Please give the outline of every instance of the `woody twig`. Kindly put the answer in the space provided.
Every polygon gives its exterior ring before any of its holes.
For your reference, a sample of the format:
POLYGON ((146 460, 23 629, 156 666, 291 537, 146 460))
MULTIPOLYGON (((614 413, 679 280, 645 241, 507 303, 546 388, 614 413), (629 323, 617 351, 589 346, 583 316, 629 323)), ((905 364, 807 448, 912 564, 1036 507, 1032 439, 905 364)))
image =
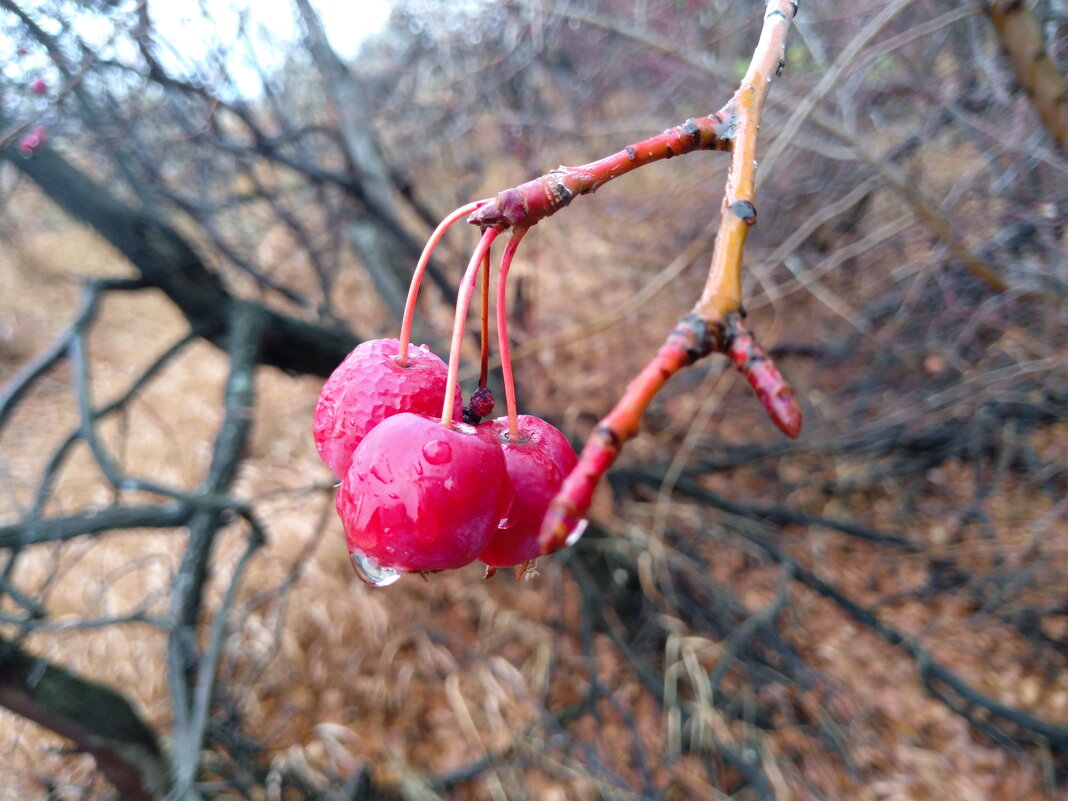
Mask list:
POLYGON ((654 396, 674 374, 712 352, 725 353, 746 376, 771 419, 791 438, 799 435, 802 415, 793 391, 744 325, 741 285, 742 258, 748 231, 757 221, 755 198, 756 146, 763 105, 772 79, 782 73, 786 36, 798 5, 794 0, 768 0, 761 35, 747 73, 730 101, 716 115, 687 123, 605 159, 579 168, 561 168, 526 184, 503 192, 472 215, 471 221, 487 227, 529 226, 566 205, 576 195, 594 191, 606 181, 643 163, 699 148, 729 150, 732 156, 708 280, 694 308, 676 326, 650 362, 630 384, 612 411, 600 422, 581 453, 577 467, 570 473, 545 515, 540 538, 543 553, 562 544, 586 514, 596 486, 618 456, 623 445, 638 432, 640 419, 654 396), (694 144, 687 150, 674 150, 686 140, 694 144))

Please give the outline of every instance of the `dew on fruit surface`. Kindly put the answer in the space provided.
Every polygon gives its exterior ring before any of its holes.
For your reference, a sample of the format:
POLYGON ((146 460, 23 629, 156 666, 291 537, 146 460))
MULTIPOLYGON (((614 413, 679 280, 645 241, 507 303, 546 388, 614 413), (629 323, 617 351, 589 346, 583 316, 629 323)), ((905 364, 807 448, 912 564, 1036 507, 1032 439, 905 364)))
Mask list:
POLYGON ((565 546, 571 546, 579 541, 585 532, 588 526, 588 519, 582 519, 574 526, 568 534, 565 540, 565 546))
POLYGON ((423 455, 427 462, 436 465, 441 465, 451 461, 452 455, 452 451, 451 446, 447 442, 439 440, 430 440, 423 445, 422 450, 423 455))
POLYGON ((380 565, 377 559, 366 554, 358 549, 350 551, 350 560, 357 575, 360 579, 371 586, 380 587, 388 586, 396 582, 404 574, 394 569, 380 565))
POLYGON ((379 454, 375 459, 371 467, 371 472, 378 480, 384 484, 390 484, 393 479, 392 473, 389 464, 388 459, 385 454, 379 454))

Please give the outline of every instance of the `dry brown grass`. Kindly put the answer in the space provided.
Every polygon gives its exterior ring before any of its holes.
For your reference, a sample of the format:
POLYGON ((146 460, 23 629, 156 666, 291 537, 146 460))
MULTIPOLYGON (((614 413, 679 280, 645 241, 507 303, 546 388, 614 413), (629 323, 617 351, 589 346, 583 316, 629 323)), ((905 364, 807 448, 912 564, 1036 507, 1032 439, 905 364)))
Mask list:
MULTIPOLYGON (((380 590, 361 585, 351 572, 332 508, 331 477, 318 461, 307 430, 319 382, 261 370, 253 439, 234 492, 258 500, 270 537, 245 579, 220 673, 246 730, 265 744, 268 763, 324 785, 369 763, 378 781, 419 799, 418 776, 454 770, 488 754, 504 755, 498 766, 456 791, 456 799, 595 799, 597 780, 580 772, 552 738, 544 707, 558 711, 581 701, 589 687, 578 590, 552 558, 529 580, 480 581, 477 566, 380 590)), ((796 588, 781 627, 822 680, 807 692, 771 687, 761 696, 782 728, 757 735, 776 760, 765 767, 784 795, 880 801, 931 799, 1040 799, 1053 793, 1044 754, 998 748, 921 690, 912 661, 859 627, 828 602, 796 588), (830 715, 839 728, 818 732, 830 715)), ((684 214, 657 215, 661 207, 709 208, 708 188, 686 181, 686 167, 670 165, 654 177, 635 176, 528 237, 513 275, 528 282, 529 322, 515 331, 520 340, 589 323, 639 289, 696 230, 684 214)), ((0 383, 69 321, 82 276, 125 275, 121 260, 88 232, 65 221, 26 187, 9 207, 16 245, 0 255, 0 383)), ((162 615, 185 532, 176 531, 115 533, 28 552, 19 565, 19 585, 40 595, 57 622, 141 610, 162 615)), ((580 435, 601 415, 701 286, 701 271, 691 269, 657 298, 596 335, 544 350, 516 366, 530 407, 554 410, 567 430, 580 435)), ((227 362, 212 347, 199 343, 176 361, 105 435, 130 470, 184 487, 196 486, 208 462, 227 362)), ((900 601, 882 610, 888 622, 928 643, 933 653, 986 693, 1061 723, 1068 723, 1068 678, 1012 630, 991 621, 976 625, 958 597, 900 601)), ((789 501, 817 515, 864 511, 870 524, 896 529, 980 572, 988 568, 989 544, 978 536, 950 539, 953 518, 975 489, 969 468, 951 462, 933 472, 908 515, 892 482, 851 498, 828 498, 818 491, 818 478, 844 480, 867 466, 845 460, 817 478, 804 455, 781 463, 776 479, 795 488, 789 501)), ((654 780, 674 798, 715 797, 708 769, 693 755, 670 761, 680 737, 652 694, 642 688, 608 639, 598 635, 593 645, 600 680, 618 702, 571 724, 571 734, 630 781, 638 774, 629 753, 633 725, 651 756, 654 780)), ((658 400, 645 433, 629 446, 623 465, 668 457, 695 425, 704 451, 773 436, 738 380, 728 388, 715 369, 681 378, 658 400)), ((161 632, 139 623, 90 632, 64 631, 33 635, 33 650, 130 695, 152 724, 166 730, 170 721, 161 632)), ((693 532, 712 578, 757 610, 775 598, 778 575, 730 535, 706 533, 715 516, 691 503, 636 496, 624 507, 598 506, 598 519, 645 546, 639 531, 671 525, 693 532)), ((160 294, 148 292, 109 297, 92 339, 94 398, 110 399, 156 354, 184 332, 184 321, 160 294)), ((790 554, 868 604, 925 581, 925 565, 827 532, 787 529, 781 537, 790 554)), ((43 459, 76 421, 65 367, 43 381, 4 432, 0 462, 8 489, 0 495, 0 520, 27 502, 43 459)), ((1025 481, 1014 479, 988 510, 1002 550, 1024 565, 1043 564, 1034 584, 1035 597, 1048 597, 1068 568, 1064 539, 1040 527, 1064 518, 1051 500, 1025 481)), ((93 780, 95 796, 107 793, 87 758, 64 753, 59 739, 0 710, 0 752, 6 754, 0 797, 40 796, 43 779, 59 782, 67 793, 93 780)), ((679 625, 660 655, 710 738, 740 746, 755 731, 727 719, 702 694, 702 676, 723 657, 723 644, 679 625)), ((825 279, 828 290, 858 305, 879 291, 895 257, 920 262, 930 254, 930 237, 912 230, 871 256, 873 278, 835 272, 825 279)), ((789 369, 822 436, 845 428, 827 397, 854 378, 855 365, 819 370, 801 361, 789 369)), ((840 317, 806 292, 758 313, 769 346, 778 331, 817 332, 840 317)), ((112 496, 83 451, 63 473, 50 512, 107 504, 112 496)), ((380 332, 383 318, 355 268, 344 271, 337 306, 364 331, 380 332)), ((236 529, 218 542, 206 609, 215 610, 244 542, 236 529)), ((768 477, 754 472, 713 478, 708 487, 730 497, 755 498, 768 490, 768 477)), ((272 230, 259 251, 279 276, 299 275, 291 240, 272 230)), ((1065 430, 1045 432, 1040 455, 1067 458, 1065 430)), ((878 220, 901 206, 881 199, 870 214, 878 220)), ((431 323, 446 331, 448 314, 435 313, 431 323)), ((745 693, 741 677, 730 677, 730 689, 745 693)), ((1019 345, 1008 332, 999 346, 1019 345)))

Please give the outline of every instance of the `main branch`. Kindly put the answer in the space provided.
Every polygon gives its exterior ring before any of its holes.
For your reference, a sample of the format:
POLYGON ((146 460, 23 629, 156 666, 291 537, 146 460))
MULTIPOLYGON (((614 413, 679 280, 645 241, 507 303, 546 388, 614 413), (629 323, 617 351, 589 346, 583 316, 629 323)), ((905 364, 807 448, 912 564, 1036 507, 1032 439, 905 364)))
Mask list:
POLYGON ((101 771, 119 792, 122 798, 134 801, 151 801, 166 796, 169 774, 156 736, 125 697, 102 685, 85 680, 66 670, 24 651, 14 643, 0 638, 0 705, 72 740, 78 749, 92 755, 101 771))

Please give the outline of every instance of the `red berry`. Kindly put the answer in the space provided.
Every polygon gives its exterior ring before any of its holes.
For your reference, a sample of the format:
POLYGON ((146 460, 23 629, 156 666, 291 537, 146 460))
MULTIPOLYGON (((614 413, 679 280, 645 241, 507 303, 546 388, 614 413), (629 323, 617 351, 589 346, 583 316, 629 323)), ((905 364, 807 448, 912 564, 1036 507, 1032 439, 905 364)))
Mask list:
POLYGON ((558 491, 563 479, 560 471, 544 449, 528 442, 520 444, 504 444, 503 449, 508 477, 517 495, 506 517, 499 522, 498 529, 477 557, 490 567, 504 567, 517 565, 537 557, 540 553, 538 538, 541 522, 549 503, 558 491))
POLYGON ((18 145, 20 153, 28 158, 36 154, 48 136, 45 127, 35 127, 21 137, 18 145))
MULTIPOLYGON (((541 418, 531 415, 519 414, 517 420, 521 442, 528 441, 545 449, 559 469, 564 478, 574 469, 578 459, 577 455, 565 435, 554 426, 541 418)), ((492 427, 495 433, 501 441, 508 441, 509 424, 507 417, 501 417, 485 424, 492 427)))
POLYGON ((33 94, 38 96, 46 94, 48 90, 48 86, 44 79, 38 77, 30 84, 30 89, 33 94))
POLYGON ((445 428, 434 418, 408 413, 395 414, 374 428, 359 445, 337 495, 337 508, 342 519, 351 556, 361 578, 377 584, 392 582, 398 573, 450 569, 465 566, 476 558, 512 504, 513 492, 507 476, 504 453, 491 433, 461 422, 445 428))
POLYGON ((509 479, 517 495, 506 518, 501 520, 498 529, 477 558, 492 567, 503 567, 521 564, 540 555, 538 535, 548 505, 559 489, 564 478, 577 463, 577 456, 564 435, 546 421, 525 414, 518 417, 520 437, 517 442, 508 441, 509 423, 505 416, 484 425, 501 442, 509 479))
MULTIPOLYGON (((324 463, 340 478, 346 475, 354 450, 371 429, 390 416, 403 412, 441 416, 447 377, 447 366, 425 346, 408 348, 408 365, 402 368, 396 361, 399 345, 397 339, 379 339, 362 342, 335 370, 323 387, 314 413, 313 432, 317 450, 324 463)), ((456 389, 453 418, 459 422, 462 415, 461 393, 456 389)))

